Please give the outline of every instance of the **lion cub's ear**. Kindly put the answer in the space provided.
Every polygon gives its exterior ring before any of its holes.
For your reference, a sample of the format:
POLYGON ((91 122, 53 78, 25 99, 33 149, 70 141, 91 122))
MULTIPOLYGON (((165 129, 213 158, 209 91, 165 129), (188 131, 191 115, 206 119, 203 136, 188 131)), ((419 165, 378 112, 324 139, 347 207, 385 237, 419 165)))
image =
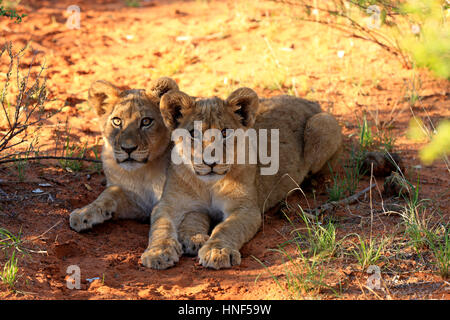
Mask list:
POLYGON ((91 107, 95 108, 96 111, 99 116, 111 113, 115 103, 120 95, 120 90, 109 82, 100 80, 94 82, 91 86, 89 90, 88 103, 91 107))
POLYGON ((227 98, 226 103, 232 110, 235 114, 239 116, 241 123, 246 127, 251 127, 254 125, 256 114, 259 104, 259 100, 257 94, 253 90, 249 88, 244 87, 238 89, 231 93, 229 97, 227 98))
POLYGON ((179 90, 179 88, 176 82, 172 79, 168 77, 161 77, 151 82, 149 90, 152 95, 159 99, 166 93, 171 90, 179 90))
POLYGON ((160 108, 163 120, 167 128, 173 130, 179 126, 181 118, 194 108, 194 102, 192 98, 188 95, 180 91, 176 90, 171 90, 162 96, 160 104, 160 108))

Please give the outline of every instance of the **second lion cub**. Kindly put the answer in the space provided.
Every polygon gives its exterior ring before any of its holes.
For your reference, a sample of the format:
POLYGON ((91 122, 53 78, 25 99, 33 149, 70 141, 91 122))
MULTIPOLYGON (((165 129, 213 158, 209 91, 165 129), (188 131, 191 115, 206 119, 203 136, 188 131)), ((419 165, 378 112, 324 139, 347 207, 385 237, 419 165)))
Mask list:
MULTIPOLYGON (((249 88, 240 88, 232 93, 225 101, 216 97, 196 100, 177 90, 171 90, 161 97, 160 107, 164 122, 170 130, 183 129, 190 133, 193 144, 209 129, 214 128, 222 132, 223 136, 213 138, 226 141, 228 129, 279 129, 279 171, 272 175, 260 175, 260 166, 255 164, 243 164, 203 161, 194 161, 193 157, 186 163, 176 164, 172 162, 168 170, 166 182, 161 200, 152 213, 149 246, 142 256, 142 262, 145 266, 157 269, 164 269, 174 265, 178 261, 182 251, 182 247, 198 249, 198 238, 203 239, 204 243, 198 251, 200 262, 203 266, 218 269, 240 264, 241 259, 240 248, 255 235, 261 224, 261 213, 283 199, 288 191, 294 187, 292 180, 282 177, 288 173, 299 185, 308 173, 314 174, 327 167, 327 162, 337 156, 341 147, 341 130, 334 117, 321 111, 320 105, 303 99, 285 96, 259 100, 257 94, 249 88), (199 217, 196 224, 181 224, 187 213, 199 217), (219 222, 208 237, 211 219, 219 222), (201 121, 201 132, 196 132, 195 121, 201 121), (196 247, 190 244, 196 242, 196 247)), ((182 139, 175 141, 174 152, 183 157, 182 139)), ((213 141, 202 139, 199 143, 206 147, 213 141)), ((227 151, 225 147, 222 154, 226 155, 227 151)))

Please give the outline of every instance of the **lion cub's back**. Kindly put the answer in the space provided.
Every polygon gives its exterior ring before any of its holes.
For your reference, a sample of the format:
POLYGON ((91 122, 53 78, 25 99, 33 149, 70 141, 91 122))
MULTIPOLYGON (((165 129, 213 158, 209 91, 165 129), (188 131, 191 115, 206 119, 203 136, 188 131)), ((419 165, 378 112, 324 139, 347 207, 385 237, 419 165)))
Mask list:
POLYGON ((291 96, 283 95, 270 98, 271 99, 261 99, 254 127, 257 129, 279 129, 280 146, 286 146, 292 153, 294 146, 300 146, 301 151, 303 147, 303 139, 306 122, 309 118, 315 114, 322 112, 320 105, 314 102, 291 96))
POLYGON ((300 117, 304 116, 304 117, 308 118, 314 114, 322 112, 320 105, 318 103, 305 99, 287 95, 281 95, 268 98, 264 98, 260 99, 260 105, 258 111, 258 116, 257 123, 271 117, 281 119, 293 118, 294 121, 300 117))
MULTIPOLYGON (((289 177, 283 175, 287 174, 299 184, 300 184, 310 169, 306 166, 303 155, 304 139, 304 131, 307 120, 312 116, 322 111, 319 105, 314 102, 291 96, 283 95, 261 100, 255 124, 255 129, 279 129, 279 171, 274 175, 263 175, 258 178, 257 184, 260 207, 263 208, 263 204, 266 199, 264 209, 266 210, 274 205, 285 197, 286 193, 297 186, 289 177)), ((268 150, 272 150, 269 145, 268 150)))

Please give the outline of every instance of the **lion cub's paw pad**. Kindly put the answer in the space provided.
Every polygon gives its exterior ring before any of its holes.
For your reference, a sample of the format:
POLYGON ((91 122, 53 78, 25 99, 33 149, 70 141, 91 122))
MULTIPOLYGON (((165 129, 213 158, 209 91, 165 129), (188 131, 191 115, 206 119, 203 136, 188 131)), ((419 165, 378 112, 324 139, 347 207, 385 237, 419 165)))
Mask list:
POLYGON ((141 259, 143 265, 149 268, 156 269, 166 269, 173 266, 177 263, 182 252, 180 244, 176 241, 171 241, 157 246, 153 246, 149 248, 142 254, 141 259))
POLYGON ((190 255, 197 255, 198 252, 201 247, 206 243, 209 238, 210 237, 206 234, 202 234, 200 233, 193 236, 180 239, 181 245, 182 243, 183 253, 190 255))
POLYGON ((112 218, 112 212, 104 209, 98 206, 92 204, 82 208, 74 210, 70 215, 69 221, 71 228, 78 232, 92 228, 93 225, 104 222, 106 220, 112 218))
POLYGON ((241 262, 241 256, 239 251, 234 249, 228 248, 212 248, 206 245, 199 250, 198 256, 200 260, 200 264, 206 267, 215 269, 230 268, 234 265, 239 265, 241 262))

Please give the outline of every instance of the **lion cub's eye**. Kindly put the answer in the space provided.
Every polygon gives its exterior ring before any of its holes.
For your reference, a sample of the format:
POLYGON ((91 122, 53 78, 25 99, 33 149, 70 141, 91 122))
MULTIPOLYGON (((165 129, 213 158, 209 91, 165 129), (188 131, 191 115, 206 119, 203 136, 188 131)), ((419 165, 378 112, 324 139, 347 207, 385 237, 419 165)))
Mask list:
POLYGON ((121 119, 117 117, 114 117, 112 120, 112 124, 117 127, 119 127, 122 123, 121 119))
POLYGON ((233 131, 232 129, 223 129, 221 132, 223 138, 225 139, 231 136, 233 131))
POLYGON ((144 117, 141 121, 141 127, 147 127, 151 125, 153 121, 151 118, 147 117, 145 119, 144 117))

